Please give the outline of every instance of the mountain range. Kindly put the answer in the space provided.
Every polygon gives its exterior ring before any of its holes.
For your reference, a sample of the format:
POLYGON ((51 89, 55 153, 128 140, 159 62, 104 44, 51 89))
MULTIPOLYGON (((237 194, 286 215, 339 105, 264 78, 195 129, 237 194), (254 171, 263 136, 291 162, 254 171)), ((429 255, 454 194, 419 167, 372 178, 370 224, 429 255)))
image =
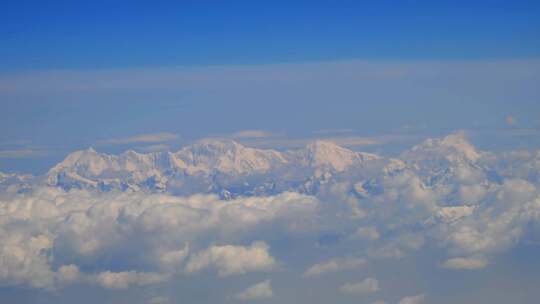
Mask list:
POLYGON ((315 141, 300 149, 284 151, 247 147, 235 141, 223 139, 205 139, 174 152, 156 152, 144 154, 130 150, 118 155, 100 153, 91 148, 71 153, 64 160, 53 167, 43 176, 36 176, 0 173, 0 187, 6 191, 23 191, 35 185, 45 185, 65 189, 94 189, 100 191, 132 191, 165 192, 177 195, 187 195, 195 193, 214 193, 226 198, 255 195, 268 195, 289 191, 311 194, 316 194, 332 185, 346 183, 356 195, 364 196, 377 191, 385 177, 405 172, 418 177, 426 187, 446 187, 444 191, 457 180, 462 184, 467 182, 487 185, 493 182, 500 182, 508 171, 520 164, 522 178, 537 180, 540 163, 540 153, 518 157, 506 154, 506 163, 494 160, 493 153, 477 151, 466 139, 464 133, 455 133, 439 139, 428 139, 395 157, 385 157, 369 153, 353 151, 326 141, 315 141))

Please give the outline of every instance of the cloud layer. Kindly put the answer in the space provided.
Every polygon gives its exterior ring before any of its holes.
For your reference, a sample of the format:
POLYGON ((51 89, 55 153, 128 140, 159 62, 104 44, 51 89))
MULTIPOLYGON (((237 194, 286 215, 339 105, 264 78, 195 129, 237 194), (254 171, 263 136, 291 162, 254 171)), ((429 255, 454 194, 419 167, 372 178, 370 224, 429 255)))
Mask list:
MULTIPOLYGON (((176 171, 168 176, 182 187, 195 187, 194 195, 174 194, 169 188, 151 189, 87 187, 60 187, 48 184, 47 177, 30 177, 2 174, 0 200, 0 282, 5 288, 27 288, 46 293, 59 293, 76 287, 118 292, 132 292, 138 288, 160 288, 172 283, 205 280, 214 284, 232 284, 220 295, 228 301, 245 300, 279 301, 288 288, 296 289, 317 286, 347 301, 355 296, 369 302, 381 300, 390 303, 422 303, 431 297, 428 290, 389 288, 393 285, 385 275, 385 266, 406 264, 416 257, 423 256, 422 266, 443 273, 481 273, 494 267, 516 249, 538 241, 540 222, 540 172, 538 152, 495 153, 476 150, 461 132, 441 139, 430 139, 404 152, 396 158, 366 155, 323 143, 314 143, 313 148, 289 153, 297 157, 281 160, 290 166, 293 158, 297 163, 292 171, 282 165, 260 170, 241 161, 244 156, 259 165, 258 157, 279 159, 282 154, 224 144, 210 155, 201 153, 217 146, 205 142, 189 151, 189 155, 202 157, 193 160, 192 166, 205 167, 209 161, 231 170, 229 159, 249 173, 192 170, 176 171), (222 177, 235 183, 219 184, 222 177)), ((83 152, 70 157, 59 166, 65 172, 78 172, 80 178, 98 178, 130 168, 132 164, 124 159, 102 156, 86 159, 83 152)), ((152 299, 166 302, 169 296, 155 295, 152 299)), ((95 157, 96 151, 86 154, 95 157)))

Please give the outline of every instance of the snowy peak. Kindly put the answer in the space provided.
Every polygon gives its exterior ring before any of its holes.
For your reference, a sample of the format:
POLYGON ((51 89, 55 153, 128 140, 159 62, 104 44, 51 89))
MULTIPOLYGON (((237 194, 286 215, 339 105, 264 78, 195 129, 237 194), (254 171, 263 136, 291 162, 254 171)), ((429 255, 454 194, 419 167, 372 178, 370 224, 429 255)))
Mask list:
POLYGON ((189 174, 219 172, 229 174, 243 174, 267 171, 277 166, 283 165, 287 161, 283 154, 277 151, 258 149, 246 147, 234 141, 218 139, 219 140, 204 140, 184 148, 176 153, 175 156, 178 161, 179 166, 186 170, 189 174))
POLYGON ((97 153, 93 148, 89 148, 89 149, 77 151, 70 153, 65 159, 50 170, 49 169, 49 174, 57 172, 64 170, 77 171, 82 171, 90 173, 94 175, 98 175, 104 170, 109 167, 110 163, 110 156, 103 154, 97 153))
POLYGON ((128 151, 118 156, 99 153, 92 148, 85 150, 77 151, 70 154, 61 162, 51 169, 47 175, 47 184, 61 186, 68 188, 89 186, 96 187, 99 185, 116 185, 131 183, 140 183, 151 177, 160 175, 159 169, 156 165, 157 154, 141 154, 134 151, 128 151))
POLYGON ((452 163, 467 162, 474 162, 480 159, 481 155, 469 141, 468 143, 464 132, 458 132, 442 138, 430 139, 425 140, 425 141, 402 154, 403 159, 409 162, 415 162, 423 160, 445 160, 452 163))
POLYGON ((443 138, 440 142, 441 146, 453 151, 471 161, 477 161, 480 157, 480 153, 476 151, 475 147, 471 143, 467 141, 466 136, 464 132, 459 132, 447 136, 443 138))
MULTIPOLYGON (((279 193, 283 191, 299 191, 303 193, 315 193, 327 185, 351 180, 362 184, 376 192, 378 182, 402 174, 416 176, 427 186, 447 191, 460 191, 451 185, 465 184, 470 185, 499 180, 507 176, 516 176, 532 181, 539 181, 540 152, 515 154, 500 159, 502 163, 491 160, 494 156, 487 152, 479 152, 466 139, 464 133, 457 133, 438 139, 428 139, 401 154, 399 158, 387 158, 368 153, 356 152, 328 141, 315 141, 300 149, 285 151, 247 147, 235 141, 224 139, 206 139, 185 147, 176 152, 140 153, 130 150, 118 155, 109 155, 90 149, 73 152, 51 169, 45 177, 31 179, 34 181, 66 189, 79 188, 89 188, 101 190, 162 191, 181 195, 199 192, 230 193, 225 196, 279 193)), ((28 183, 11 175, 0 173, 0 186, 5 188, 14 183, 23 185, 28 183)))
POLYGON ((477 151, 473 145, 467 141, 465 134, 461 131, 442 138, 436 139, 428 139, 409 150, 401 154, 401 159, 406 162, 408 168, 418 174, 427 185, 434 186, 441 185, 445 187, 451 185, 462 183, 474 184, 486 179, 486 177, 489 173, 481 159, 486 154, 477 151))
POLYGON ((359 152, 355 152, 337 145, 331 142, 318 140, 311 143, 299 152, 300 162, 303 166, 318 168, 328 168, 340 172, 345 170, 352 166, 359 165, 366 161, 378 159, 379 157, 373 154, 359 152))
POLYGON ((99 153, 92 149, 73 152, 48 172, 47 184, 66 188, 85 187, 108 189, 131 189, 148 188, 153 189, 158 185, 161 190, 172 184, 196 183, 210 187, 218 175, 230 176, 229 180, 251 176, 255 177, 261 174, 280 175, 286 173, 306 175, 302 178, 309 178, 313 172, 341 172, 354 168, 358 168, 367 161, 380 158, 374 154, 354 152, 330 142, 316 141, 299 150, 288 152, 247 147, 234 141, 225 139, 206 139, 185 147, 176 152, 162 152, 143 154, 130 150, 118 155, 111 155, 99 153))

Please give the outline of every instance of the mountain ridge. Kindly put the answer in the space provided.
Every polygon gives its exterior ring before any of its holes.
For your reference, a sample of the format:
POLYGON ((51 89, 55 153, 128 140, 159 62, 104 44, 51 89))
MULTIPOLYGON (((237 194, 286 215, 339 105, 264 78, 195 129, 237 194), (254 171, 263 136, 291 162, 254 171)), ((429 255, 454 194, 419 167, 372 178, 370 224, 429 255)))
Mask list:
POLYGON ((26 189, 33 184, 41 184, 66 190, 87 188, 102 191, 137 191, 166 192, 177 195, 187 195, 195 193, 216 193, 225 198, 255 195, 271 195, 287 191, 314 194, 345 185, 361 197, 380 192, 389 177, 400 175, 417 177, 424 187, 430 187, 441 191, 460 192, 453 184, 484 184, 501 181, 514 164, 518 164, 524 179, 540 180, 540 175, 527 168, 538 168, 540 152, 531 154, 525 157, 521 154, 506 156, 504 165, 494 163, 492 154, 478 150, 468 142, 464 133, 458 132, 442 138, 428 139, 394 157, 386 157, 370 153, 353 151, 328 141, 316 140, 299 149, 281 151, 249 147, 228 139, 204 139, 175 151, 141 153, 131 150, 115 155, 98 152, 92 148, 72 152, 43 176, 22 178, 12 174, 1 174, 0 189, 26 189))

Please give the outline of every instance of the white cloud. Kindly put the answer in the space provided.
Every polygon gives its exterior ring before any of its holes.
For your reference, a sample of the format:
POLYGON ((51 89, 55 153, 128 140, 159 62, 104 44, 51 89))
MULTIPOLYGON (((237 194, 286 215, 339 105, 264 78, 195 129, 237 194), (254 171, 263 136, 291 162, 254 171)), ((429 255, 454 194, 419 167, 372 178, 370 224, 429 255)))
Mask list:
POLYGON ((337 145, 348 147, 363 146, 373 145, 377 145, 382 143, 382 140, 379 138, 374 138, 355 136, 348 136, 346 137, 334 137, 324 138, 320 139, 320 140, 332 142, 336 144, 337 145))
POLYGON ((151 145, 143 146, 135 148, 137 150, 139 150, 145 152, 157 152, 170 151, 171 149, 171 147, 169 145, 165 144, 154 144, 156 145, 151 145))
POLYGON ((373 278, 367 278, 362 281, 358 282, 346 283, 340 287, 340 291, 343 293, 348 294, 367 294, 375 292, 379 290, 379 285, 378 280, 377 280, 373 278))
POLYGON ((488 265, 488 261, 486 259, 480 258, 475 258, 459 257, 457 258, 452 258, 447 260, 442 263, 442 267, 452 269, 466 269, 470 270, 479 269, 486 267, 488 265))
POLYGON ((266 280, 249 287, 245 290, 235 295, 234 298, 247 301, 249 300, 253 300, 269 298, 273 296, 272 286, 270 280, 266 280))
POLYGON ((143 285, 147 282, 166 280, 169 274, 180 273, 188 269, 192 273, 208 268, 215 268, 221 276, 258 271, 270 271, 278 264, 271 255, 265 242, 255 242, 249 246, 215 245, 190 255, 190 248, 203 248, 208 246, 208 237, 225 244, 258 235, 263 231, 275 234, 277 230, 269 228, 279 223, 283 232, 289 235, 301 233, 302 222, 313 213, 318 204, 315 198, 294 193, 286 193, 271 197, 259 197, 241 198, 224 201, 213 195, 197 195, 189 197, 177 197, 168 195, 137 193, 102 193, 84 190, 74 190, 67 192, 57 188, 43 187, 24 193, 0 193, 0 284, 18 285, 23 284, 37 288, 50 289, 80 281, 87 282, 93 275, 98 285, 109 288, 123 288, 133 285, 143 285), (112 259, 124 259, 128 254, 131 266, 111 272, 106 265, 112 259), (88 264, 96 272, 83 272, 80 267, 88 264), (54 265, 64 265, 55 270, 54 265))
POLYGON ((79 269, 76 265, 70 264, 72 265, 64 265, 60 267, 59 268, 56 275, 58 279, 61 284, 70 284, 76 282, 80 277, 80 273, 79 269))
POLYGON ((167 276, 162 274, 156 273, 143 273, 134 271, 120 272, 114 272, 106 271, 98 274, 95 279, 97 284, 104 288, 111 289, 124 289, 128 288, 133 285, 140 286, 155 284, 160 283, 166 280, 167 276))
POLYGON ((473 184, 475 185, 463 185, 459 187, 459 192, 460 198, 463 202, 464 203, 468 204, 472 204, 480 202, 484 197, 486 195, 487 191, 486 187, 478 184, 473 184))
POLYGON ((178 135, 171 133, 164 132, 162 133, 156 133, 144 134, 128 137, 120 138, 116 138, 104 140, 99 143, 103 144, 120 145, 126 144, 141 143, 156 143, 172 141, 178 139, 178 135))
POLYGON ((218 270, 219 276, 226 276, 256 271, 269 271, 276 267, 277 263, 268 251, 268 245, 263 242, 255 242, 248 247, 228 245, 220 246, 213 246, 203 251, 191 256, 186 266, 187 273, 195 273, 207 268, 214 268, 218 270))
POLYGON ((336 272, 346 270, 356 269, 366 264, 366 260, 364 259, 352 257, 346 257, 344 258, 336 258, 320 263, 314 265, 310 267, 305 271, 304 276, 309 277, 319 276, 326 273, 336 272))
POLYGON ((29 235, 23 231, 8 230, 2 227, 0 230, 0 237, 2 245, 0 248, 0 281, 10 285, 24 283, 36 288, 53 289, 55 284, 54 279, 54 271, 50 268, 47 258, 43 253, 51 250, 53 243, 52 237, 44 234, 40 234, 33 236, 29 235))
POLYGON ((271 132, 262 130, 242 130, 244 131, 239 131, 232 134, 231 137, 234 138, 245 139, 262 138, 273 137, 277 136, 277 135, 271 132))
POLYGON ((404 297, 400 300, 398 304, 421 304, 425 303, 425 298, 426 298, 424 294, 417 294, 419 295, 412 296, 408 296, 404 297))
POLYGON ((0 150, 0 158, 28 158, 39 157, 47 155, 46 151, 28 148, 22 148, 20 149, 4 150, 0 150))
POLYGON ((166 250, 159 253, 159 262, 161 266, 164 270, 174 272, 179 271, 182 263, 187 257, 189 252, 189 245, 185 245, 183 248, 176 250, 166 250))
POLYGON ((353 239, 369 240, 374 241, 372 240, 377 240, 381 237, 376 227, 358 227, 354 233, 349 237, 353 239))
POLYGON ((316 134, 337 134, 352 133, 353 131, 353 129, 324 129, 313 132, 316 134))
POLYGON ((170 303, 170 301, 168 297, 159 296, 151 298, 148 302, 148 304, 166 304, 170 303))

